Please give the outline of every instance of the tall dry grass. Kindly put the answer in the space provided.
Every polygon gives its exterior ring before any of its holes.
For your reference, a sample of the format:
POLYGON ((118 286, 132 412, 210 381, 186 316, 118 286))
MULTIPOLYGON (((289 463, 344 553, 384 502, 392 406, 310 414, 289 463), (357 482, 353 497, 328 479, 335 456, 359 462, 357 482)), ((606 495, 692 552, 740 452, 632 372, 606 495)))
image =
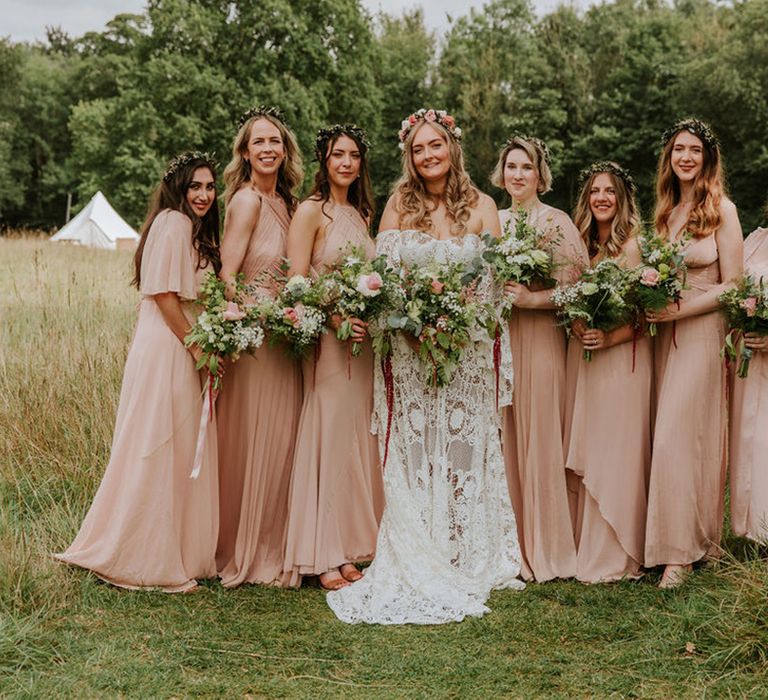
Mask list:
POLYGON ((57 244, 40 237, 0 238, 0 560, 0 608, 27 633, 34 618, 51 613, 73 595, 71 580, 50 555, 65 548, 79 525, 108 458, 113 423, 126 348, 129 341, 138 295, 128 287, 130 253, 91 250, 57 244))

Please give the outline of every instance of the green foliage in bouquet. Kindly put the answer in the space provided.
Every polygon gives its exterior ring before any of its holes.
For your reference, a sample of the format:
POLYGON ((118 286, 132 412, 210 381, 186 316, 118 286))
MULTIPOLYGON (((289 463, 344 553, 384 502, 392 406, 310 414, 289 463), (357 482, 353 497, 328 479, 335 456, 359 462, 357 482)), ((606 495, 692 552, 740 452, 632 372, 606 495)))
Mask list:
POLYGON ((733 361, 738 358, 737 376, 744 379, 748 376, 749 365, 754 351, 744 345, 744 333, 753 333, 763 336, 768 335, 768 286, 761 277, 758 281, 748 274, 740 279, 735 288, 729 290, 720 295, 719 300, 729 325, 729 331, 726 336, 721 355, 733 361))

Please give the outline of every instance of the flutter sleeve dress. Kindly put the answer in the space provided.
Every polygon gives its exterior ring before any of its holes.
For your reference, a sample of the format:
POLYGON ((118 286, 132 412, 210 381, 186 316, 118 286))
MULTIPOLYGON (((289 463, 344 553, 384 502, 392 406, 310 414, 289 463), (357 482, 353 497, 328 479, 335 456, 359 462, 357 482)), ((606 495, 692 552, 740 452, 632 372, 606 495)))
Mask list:
POLYGON ((198 256, 192 244, 192 224, 189 218, 174 209, 159 212, 148 233, 141 264, 141 299, 135 332, 126 362, 110 459, 93 502, 72 545, 56 558, 91 570, 101 578, 117 586, 131 589, 150 588, 179 593, 195 587, 196 579, 216 576, 215 555, 218 526, 218 487, 215 420, 208 423, 201 473, 197 479, 190 479, 203 403, 201 377, 189 352, 166 323, 154 296, 168 291, 178 295, 190 325, 195 320, 197 291, 207 268, 198 267, 198 256))

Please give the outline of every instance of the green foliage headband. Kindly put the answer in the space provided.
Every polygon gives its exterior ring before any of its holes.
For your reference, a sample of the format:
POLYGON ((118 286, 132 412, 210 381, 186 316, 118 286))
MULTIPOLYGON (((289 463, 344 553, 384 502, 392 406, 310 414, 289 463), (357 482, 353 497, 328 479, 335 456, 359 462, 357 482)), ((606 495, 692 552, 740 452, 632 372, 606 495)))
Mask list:
POLYGON ((164 182, 169 182, 180 169, 195 161, 201 161, 215 172, 218 166, 215 157, 215 153, 196 151, 186 151, 174 157, 170 162, 163 176, 164 182))
POLYGON ((525 141, 533 145, 535 149, 539 152, 542 158, 548 165, 551 164, 551 153, 546 143, 537 137, 521 133, 513 133, 504 144, 504 149, 517 146, 516 140, 520 140, 525 141))
POLYGON ((699 138, 713 150, 716 150, 719 146, 719 139, 709 125, 699 119, 693 118, 686 118, 679 121, 673 126, 665 131, 662 136, 662 147, 666 146, 669 141, 682 131, 687 131, 699 138))
POLYGON ((319 129, 316 136, 315 147, 316 158, 320 163, 325 158, 329 144, 333 142, 341 135, 346 135, 352 138, 361 147, 361 155, 364 156, 371 147, 364 130, 356 124, 335 124, 327 128, 319 129))
POLYGON ((238 121, 238 129, 242 128, 250 119, 262 117, 271 117, 277 120, 282 124, 287 127, 285 118, 282 112, 279 108, 272 106, 259 105, 251 108, 242 114, 238 121))
POLYGON ((628 191, 632 194, 636 194, 636 186, 629 172, 616 163, 609 161, 599 161, 580 171, 578 182, 579 188, 582 188, 589 179, 594 175, 602 173, 610 173, 622 180, 628 191))

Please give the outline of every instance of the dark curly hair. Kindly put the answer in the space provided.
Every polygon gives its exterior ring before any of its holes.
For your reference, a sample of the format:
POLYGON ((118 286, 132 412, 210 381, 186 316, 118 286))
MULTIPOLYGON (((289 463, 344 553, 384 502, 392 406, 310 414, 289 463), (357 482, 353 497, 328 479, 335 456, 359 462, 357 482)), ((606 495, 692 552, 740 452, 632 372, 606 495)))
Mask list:
POLYGON ((208 212, 201 218, 192 209, 187 201, 186 196, 196 170, 203 167, 208 169, 215 181, 216 177, 216 166, 214 161, 205 154, 195 152, 182 154, 174 158, 160 183, 153 193, 145 220, 141 229, 141 237, 134 258, 134 277, 132 282, 138 289, 141 279, 141 264, 145 245, 150 227, 159 213, 167 209, 179 211, 191 220, 193 228, 192 238, 194 247, 198 255, 198 269, 211 265, 218 275, 221 268, 221 262, 219 249, 220 239, 220 228, 218 202, 215 198, 208 212))

